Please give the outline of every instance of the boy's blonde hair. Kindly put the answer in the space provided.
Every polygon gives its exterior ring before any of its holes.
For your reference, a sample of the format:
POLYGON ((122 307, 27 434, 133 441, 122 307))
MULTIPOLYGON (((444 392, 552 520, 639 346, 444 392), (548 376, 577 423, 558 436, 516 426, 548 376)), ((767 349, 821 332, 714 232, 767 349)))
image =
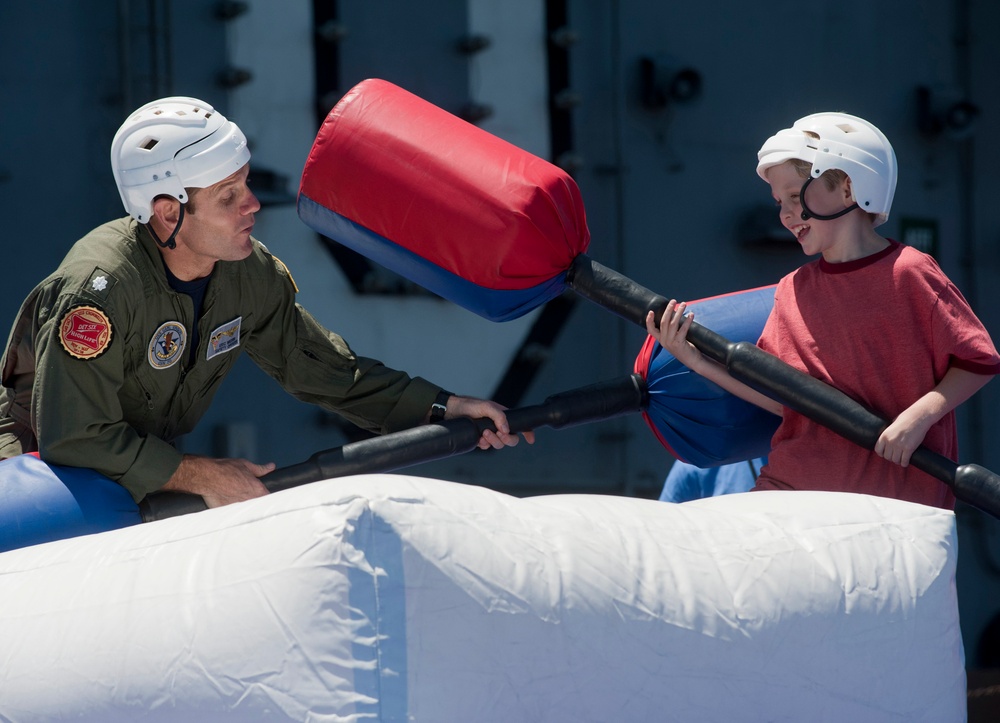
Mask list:
MULTIPOLYGON (((839 169, 828 169, 819 178, 824 184, 828 190, 833 191, 840 183, 849 178, 847 173, 839 169)), ((809 179, 811 175, 812 164, 807 161, 800 159, 793 158, 786 161, 804 181, 809 179)), ((878 218, 877 214, 865 212, 871 222, 875 224, 878 218)))

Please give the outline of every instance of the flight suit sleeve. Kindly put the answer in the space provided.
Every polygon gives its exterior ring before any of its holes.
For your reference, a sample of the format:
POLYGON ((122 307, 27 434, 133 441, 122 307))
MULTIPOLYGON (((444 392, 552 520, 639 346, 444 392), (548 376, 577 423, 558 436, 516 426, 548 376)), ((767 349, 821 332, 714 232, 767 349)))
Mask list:
POLYGON ((267 301, 254 312, 258 317, 247 345, 247 352, 262 369, 279 382, 286 391, 298 399, 338 413, 364 429, 378 433, 388 433, 415 426, 424 421, 430 407, 441 388, 423 379, 392 369, 373 359, 357 356, 342 337, 326 329, 306 310, 295 302, 295 287, 285 265, 264 253, 266 260, 263 271, 266 293, 255 297, 267 301))
POLYGON ((124 352, 129 326, 128 304, 110 304, 106 301, 75 292, 60 294, 51 299, 40 299, 35 316, 37 326, 35 332, 36 371, 30 412, 37 435, 40 457, 50 463, 93 469, 121 483, 137 502, 167 482, 180 464, 182 454, 162 439, 140 433, 126 422, 119 395, 124 375, 124 352))

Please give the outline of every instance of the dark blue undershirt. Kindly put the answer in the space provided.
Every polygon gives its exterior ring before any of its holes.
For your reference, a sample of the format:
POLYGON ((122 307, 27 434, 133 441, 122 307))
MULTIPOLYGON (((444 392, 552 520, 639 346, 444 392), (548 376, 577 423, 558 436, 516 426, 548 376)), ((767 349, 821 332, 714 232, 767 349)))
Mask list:
POLYGON ((194 311, 194 322, 190 331, 190 350, 188 356, 188 363, 189 367, 198 347, 199 339, 198 323, 201 315, 206 290, 212 275, 190 281, 184 281, 177 278, 164 263, 164 268, 169 286, 176 292, 187 295, 192 299, 194 311))

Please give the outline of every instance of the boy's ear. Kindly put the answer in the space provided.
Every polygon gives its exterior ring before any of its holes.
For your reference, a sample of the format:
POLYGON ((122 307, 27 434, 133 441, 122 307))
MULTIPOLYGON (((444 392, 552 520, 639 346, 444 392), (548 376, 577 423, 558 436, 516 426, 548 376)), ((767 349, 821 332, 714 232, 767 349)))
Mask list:
POLYGON ((845 202, 849 205, 854 202, 854 199, 852 185, 850 177, 845 177, 843 188, 844 190, 844 198, 845 202))

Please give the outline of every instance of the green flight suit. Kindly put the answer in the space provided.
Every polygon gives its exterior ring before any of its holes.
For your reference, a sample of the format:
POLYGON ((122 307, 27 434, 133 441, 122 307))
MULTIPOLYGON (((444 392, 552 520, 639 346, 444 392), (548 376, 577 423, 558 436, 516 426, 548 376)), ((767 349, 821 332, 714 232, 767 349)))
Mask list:
POLYGON ((242 350, 294 397, 336 412, 369 431, 384 433, 412 427, 423 421, 440 388, 422 379, 386 367, 378 361, 356 356, 341 337, 327 330, 295 301, 295 288, 286 268, 257 241, 249 258, 236 262, 218 262, 205 292, 197 350, 189 349, 194 310, 191 298, 169 288, 159 250, 145 228, 128 217, 100 226, 75 244, 57 270, 35 288, 22 305, 3 356, 0 398, 0 459, 35 450, 49 463, 95 469, 123 485, 136 501, 163 486, 176 470, 183 456, 170 442, 193 429, 209 406, 215 393, 242 350))

